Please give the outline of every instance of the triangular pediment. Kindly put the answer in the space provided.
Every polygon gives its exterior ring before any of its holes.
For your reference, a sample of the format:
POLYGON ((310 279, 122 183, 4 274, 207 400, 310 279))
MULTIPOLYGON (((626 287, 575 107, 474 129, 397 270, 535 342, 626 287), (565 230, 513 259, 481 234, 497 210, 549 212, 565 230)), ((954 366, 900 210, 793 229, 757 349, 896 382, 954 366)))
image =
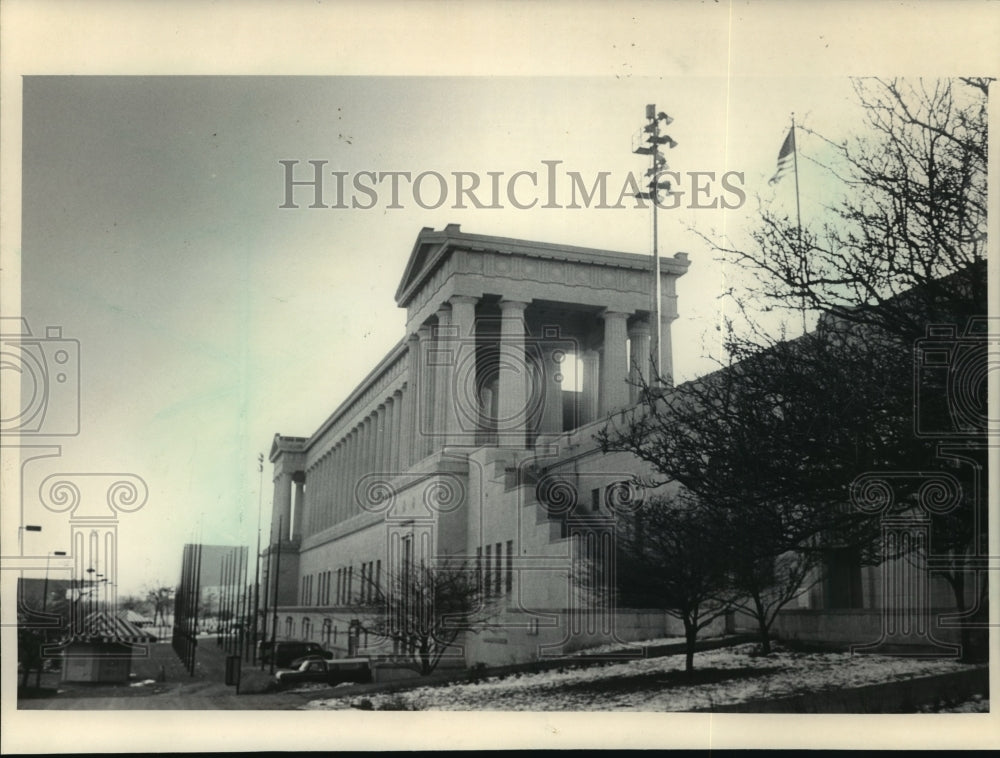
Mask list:
POLYGON ((445 246, 449 232, 458 230, 457 225, 450 225, 444 231, 436 232, 431 227, 424 227, 418 235, 395 295, 396 303, 402 305, 401 299, 436 263, 445 246))

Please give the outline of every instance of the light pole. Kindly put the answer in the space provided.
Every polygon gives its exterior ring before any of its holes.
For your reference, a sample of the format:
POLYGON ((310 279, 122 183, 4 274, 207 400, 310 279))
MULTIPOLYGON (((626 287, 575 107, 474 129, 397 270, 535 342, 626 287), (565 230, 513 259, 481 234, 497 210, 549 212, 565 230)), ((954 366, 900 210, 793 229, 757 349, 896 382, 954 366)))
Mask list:
POLYGON ((257 648, 258 643, 259 585, 260 553, 261 526, 263 466, 264 455, 260 453, 257 460, 259 469, 257 543, 256 542, 253 612, 253 624, 251 645, 252 649, 252 664, 256 664, 257 648))
POLYGON ((664 145, 672 149, 678 144, 670 136, 660 133, 660 120, 665 127, 672 123, 673 119, 662 111, 657 114, 655 104, 648 104, 646 108, 646 118, 648 122, 642 129, 648 136, 645 141, 650 144, 634 148, 633 153, 651 156, 652 166, 645 173, 652 180, 647 184, 648 191, 637 193, 636 198, 652 200, 653 240, 652 244, 654 285, 652 295, 654 299, 654 317, 653 346, 655 374, 654 381, 660 384, 662 368, 661 352, 662 346, 662 322, 661 318, 662 302, 660 264, 658 245, 657 211, 659 204, 659 190, 671 191, 670 181, 661 181, 660 177, 669 169, 665 158, 659 153, 659 146, 664 145))

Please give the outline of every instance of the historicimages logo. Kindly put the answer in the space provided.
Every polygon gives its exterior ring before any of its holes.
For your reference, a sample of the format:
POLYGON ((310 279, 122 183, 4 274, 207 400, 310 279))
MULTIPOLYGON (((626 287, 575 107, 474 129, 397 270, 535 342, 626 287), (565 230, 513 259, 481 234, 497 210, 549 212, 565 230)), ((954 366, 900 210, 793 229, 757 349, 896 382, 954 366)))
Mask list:
MULTIPOLYGON (((0 382, 3 388, 0 410, 0 432, 6 473, 5 505, 13 514, 17 500, 17 551, 9 550, 2 557, 2 570, 17 572, 19 583, 17 602, 18 656, 25 675, 32 671, 40 677, 45 659, 63 657, 74 641, 100 639, 108 641, 118 638, 121 629, 105 621, 117 613, 118 529, 119 513, 131 513, 145 507, 149 489, 141 476, 122 472, 46 471, 46 462, 62 461, 63 447, 57 439, 81 436, 81 352, 79 340, 64 337, 62 326, 47 326, 43 335, 34 333, 24 317, 0 317, 0 382)), ((123 654, 117 650, 89 652, 88 657, 117 658, 123 654)))
POLYGON ((0 321, 0 379, 6 388, 19 387, 20 393, 4 392, 3 406, 0 410, 0 432, 7 434, 42 436, 71 436, 79 434, 80 368, 80 346, 77 340, 63 339, 61 327, 47 326, 44 338, 34 335, 24 318, 3 317, 0 321))
POLYGON ((445 207, 457 209, 646 209, 654 202, 660 209, 739 209, 745 202, 744 173, 735 171, 656 171, 657 186, 664 193, 644 191, 647 182, 631 172, 617 176, 608 170, 585 177, 582 172, 561 169, 562 160, 541 160, 540 167, 512 172, 496 171, 382 171, 366 170, 353 172, 330 169, 328 160, 289 160, 278 160, 281 167, 282 209, 313 209, 396 210, 416 206, 427 211, 445 207))

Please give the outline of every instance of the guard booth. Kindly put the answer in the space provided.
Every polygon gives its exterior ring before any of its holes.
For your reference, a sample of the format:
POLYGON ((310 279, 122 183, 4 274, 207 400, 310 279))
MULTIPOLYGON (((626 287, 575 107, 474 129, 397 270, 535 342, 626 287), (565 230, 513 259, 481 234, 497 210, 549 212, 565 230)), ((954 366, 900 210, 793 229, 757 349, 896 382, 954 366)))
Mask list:
POLYGON ((62 682, 75 682, 123 683, 129 681, 131 670, 132 646, 125 643, 97 640, 92 641, 78 640, 69 643, 63 652, 62 682))
POLYGON ((76 682, 121 683, 129 680, 133 655, 146 653, 143 644, 154 641, 155 637, 127 621, 102 611, 93 613, 85 619, 82 633, 71 637, 64 645, 63 651, 62 682, 76 682))

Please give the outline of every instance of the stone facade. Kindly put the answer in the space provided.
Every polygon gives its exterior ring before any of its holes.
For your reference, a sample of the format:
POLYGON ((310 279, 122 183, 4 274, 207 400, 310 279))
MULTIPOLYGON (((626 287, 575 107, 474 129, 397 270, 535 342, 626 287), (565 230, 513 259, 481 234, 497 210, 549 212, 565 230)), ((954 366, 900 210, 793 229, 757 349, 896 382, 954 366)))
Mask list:
MULTIPOLYGON (((503 664, 538 659, 593 645, 678 634, 678 622, 663 613, 618 609, 580 590, 574 572, 595 562, 611 567, 611 509, 631 507, 634 480, 653 473, 624 453, 601 454, 593 434, 637 401, 630 379, 651 378, 656 352, 651 258, 647 256, 469 234, 450 224, 442 231, 420 231, 396 294, 397 305, 407 311, 405 336, 309 438, 275 435, 269 458, 275 467, 271 542, 264 555, 264 587, 274 588, 273 571, 278 570, 277 637, 316 641, 343 654, 393 653, 391 642, 357 630, 378 590, 407 567, 445 557, 476 565, 498 608, 489 630, 460 639, 443 665, 503 664)), ((879 615, 883 629, 905 629, 907 642, 942 648, 926 625, 928 609, 948 602, 939 579, 913 596, 914 569, 901 563, 865 569, 848 556, 827 567, 825 577, 779 619, 774 632, 805 639, 820 633, 802 626, 822 608, 842 609, 868 624, 879 615), (886 616, 885 595, 912 597, 886 616)), ((671 323, 677 318, 676 281, 689 268, 686 254, 661 260, 661 369, 665 384, 672 373, 671 323)), ((747 619, 735 613, 707 632, 752 630, 747 619)), ((832 615, 815 627, 842 637, 845 626, 832 615)))
MULTIPOLYGON (((575 589, 571 574, 579 544, 606 551, 606 497, 637 470, 634 460, 599 454, 592 437, 608 417, 635 402, 629 378, 651 377, 651 319, 655 314, 650 256, 467 234, 453 224, 441 231, 421 230, 395 296, 398 306, 407 309, 406 335, 309 438, 275 436, 270 454, 275 483, 270 546, 264 554, 265 586, 274 586, 266 575, 280 557, 278 637, 308 638, 346 652, 350 621, 361 616, 374 587, 398 569, 404 553, 413 561, 450 556, 477 562, 501 599, 497 625, 487 633, 469 636, 455 651, 451 663, 495 663, 528 660, 602 641, 662 635, 673 625, 663 613, 631 612, 629 623, 615 624, 608 608, 595 607, 575 589)), ((688 269, 686 254, 661 260, 662 373, 671 375, 670 325, 677 316, 676 280, 688 269)), ((376 641, 361 639, 361 649, 376 649, 376 641)))

